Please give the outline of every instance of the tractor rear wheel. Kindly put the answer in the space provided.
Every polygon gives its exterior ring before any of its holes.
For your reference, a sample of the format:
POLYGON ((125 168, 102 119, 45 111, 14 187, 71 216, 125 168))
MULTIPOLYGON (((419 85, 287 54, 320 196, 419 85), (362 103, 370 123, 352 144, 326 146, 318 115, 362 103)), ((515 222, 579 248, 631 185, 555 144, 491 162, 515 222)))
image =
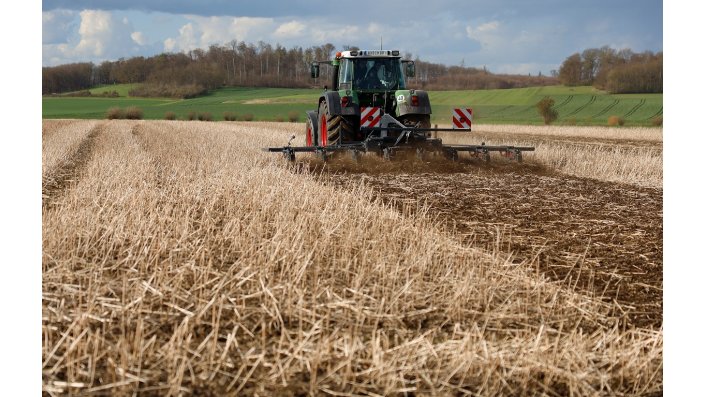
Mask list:
POLYGON ((348 120, 339 115, 328 115, 328 105, 326 101, 322 101, 318 108, 319 126, 319 130, 317 136, 317 141, 319 146, 329 146, 342 144, 344 140, 347 141, 351 140, 353 136, 353 128, 348 120))

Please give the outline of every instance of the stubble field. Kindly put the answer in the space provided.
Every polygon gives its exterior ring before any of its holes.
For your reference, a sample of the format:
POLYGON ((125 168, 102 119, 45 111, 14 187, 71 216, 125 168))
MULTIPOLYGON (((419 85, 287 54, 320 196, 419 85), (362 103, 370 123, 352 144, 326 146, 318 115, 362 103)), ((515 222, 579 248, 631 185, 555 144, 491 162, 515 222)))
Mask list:
POLYGON ((469 158, 450 164, 432 159, 425 163, 386 163, 373 157, 357 166, 344 158, 325 164, 302 155, 294 168, 261 147, 284 144, 293 132, 302 144, 301 124, 46 120, 43 124, 43 358, 43 390, 49 394, 294 395, 317 394, 352 395, 658 395, 662 389, 663 341, 662 322, 662 132, 654 129, 552 129, 493 126, 473 132, 471 137, 447 136, 444 141, 533 143, 538 148, 521 166, 499 159, 489 165, 469 158))

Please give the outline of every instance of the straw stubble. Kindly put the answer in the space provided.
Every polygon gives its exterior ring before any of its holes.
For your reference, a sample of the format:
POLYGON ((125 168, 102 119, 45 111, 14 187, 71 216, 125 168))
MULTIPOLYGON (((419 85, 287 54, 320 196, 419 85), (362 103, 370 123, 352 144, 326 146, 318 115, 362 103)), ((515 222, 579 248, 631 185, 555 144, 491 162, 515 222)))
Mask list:
POLYGON ((259 149, 264 146, 282 144, 300 125, 110 121, 92 139, 90 159, 73 172, 77 175, 43 210, 43 383, 46 393, 123 394, 138 392, 157 394, 287 394, 328 393, 385 395, 407 393, 436 394, 642 394, 662 389, 662 330, 620 328, 618 307, 548 280, 499 252, 489 252, 466 245, 434 223, 424 211, 400 212, 376 198, 363 183, 345 190, 308 171, 291 167, 259 149))

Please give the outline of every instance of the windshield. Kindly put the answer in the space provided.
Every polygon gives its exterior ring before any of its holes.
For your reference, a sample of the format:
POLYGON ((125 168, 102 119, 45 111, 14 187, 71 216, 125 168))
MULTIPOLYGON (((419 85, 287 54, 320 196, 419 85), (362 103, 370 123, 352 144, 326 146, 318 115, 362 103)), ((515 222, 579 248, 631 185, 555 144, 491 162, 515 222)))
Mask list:
POLYGON ((358 58, 352 60, 354 65, 354 88, 360 90, 390 90, 405 89, 404 79, 402 72, 400 59, 396 58, 358 58))

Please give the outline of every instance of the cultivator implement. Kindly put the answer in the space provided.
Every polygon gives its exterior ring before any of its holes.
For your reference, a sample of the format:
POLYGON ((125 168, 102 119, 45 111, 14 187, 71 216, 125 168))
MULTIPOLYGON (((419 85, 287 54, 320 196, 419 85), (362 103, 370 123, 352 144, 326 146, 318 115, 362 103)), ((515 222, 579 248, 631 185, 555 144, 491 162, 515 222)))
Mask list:
POLYGON ((361 141, 332 145, 291 146, 292 137, 287 146, 265 148, 264 151, 282 153, 285 158, 290 161, 296 161, 296 153, 312 153, 325 162, 337 153, 348 153, 353 160, 360 161, 364 153, 374 153, 387 160, 394 160, 400 153, 413 154, 422 161, 430 156, 441 155, 450 160, 455 161, 459 160, 459 154, 465 152, 471 157, 480 158, 487 162, 490 162, 490 153, 495 152, 506 158, 519 162, 523 161, 523 152, 534 151, 535 147, 515 146, 499 146, 485 145, 483 141, 480 145, 443 144, 441 139, 432 137, 438 132, 453 132, 457 133, 470 132, 470 128, 433 128, 411 127, 405 126, 391 116, 386 114, 381 117, 381 126, 369 127, 360 127, 360 131, 364 134, 365 138, 361 141))

